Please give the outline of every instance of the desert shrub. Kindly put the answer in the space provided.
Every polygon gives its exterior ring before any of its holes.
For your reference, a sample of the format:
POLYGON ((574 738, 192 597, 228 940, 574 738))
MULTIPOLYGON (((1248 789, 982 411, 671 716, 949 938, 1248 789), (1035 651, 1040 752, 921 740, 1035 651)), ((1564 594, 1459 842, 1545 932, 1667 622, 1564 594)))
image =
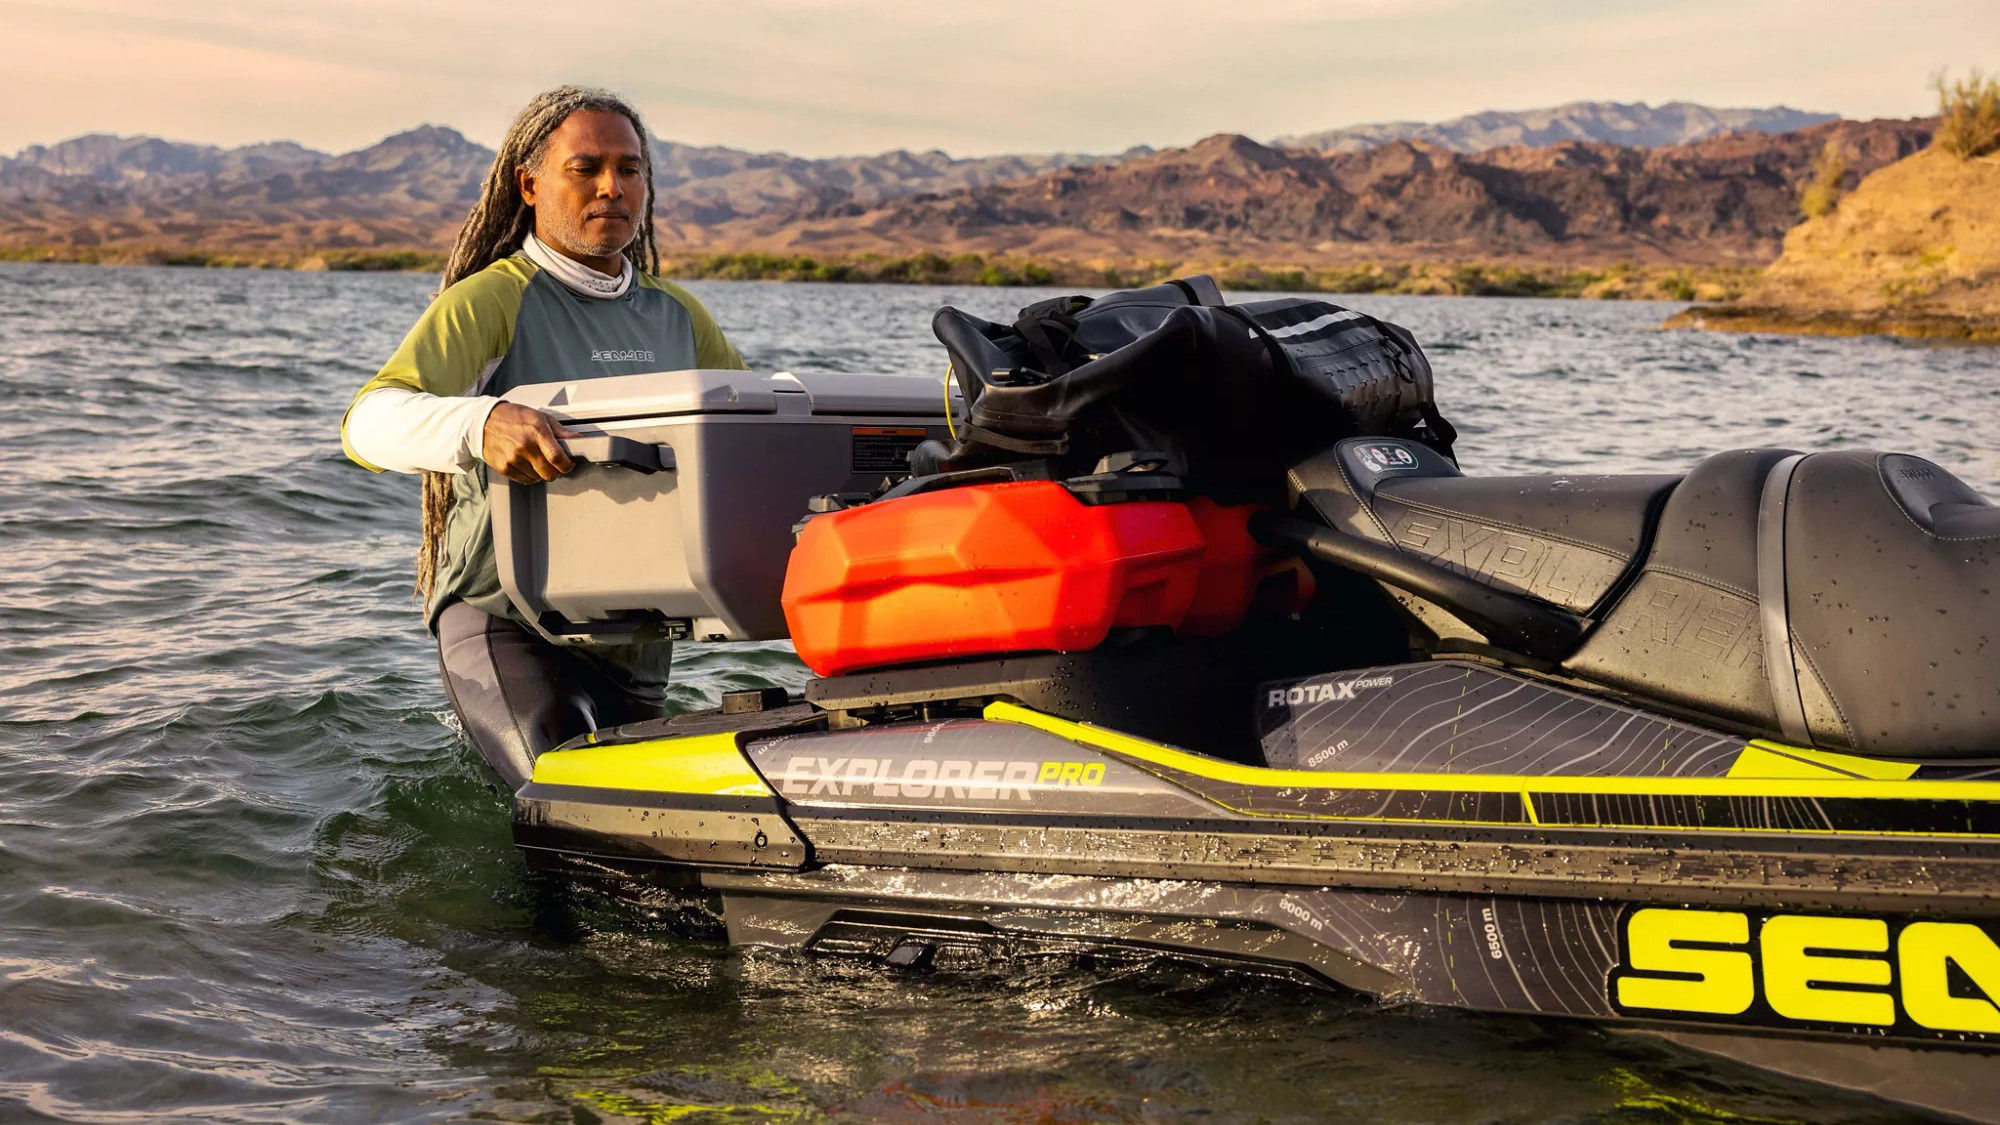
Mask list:
POLYGON ((1252 265, 1232 267, 1216 271, 1213 275, 1221 287, 1227 290, 1246 292, 1295 292, 1312 290, 1316 286, 1304 270, 1292 268, 1271 268, 1252 265))
POLYGON ((775 254, 755 251, 712 254, 698 259, 663 263, 663 271, 678 277, 729 280, 841 280, 845 278, 828 276, 830 272, 837 272, 841 267, 821 262, 808 256, 775 254))
POLYGON ((1032 261, 1012 261, 1004 259, 987 263, 972 279, 977 284, 988 286, 1040 286, 1053 284, 1057 276, 1048 266, 1032 261))
POLYGON ((809 280, 827 282, 850 282, 866 280, 865 274, 851 263, 836 261, 815 261, 810 269, 809 280))
POLYGON ((942 280, 950 274, 951 264, 945 257, 933 251, 923 251, 918 254, 886 260, 876 273, 876 280, 888 282, 922 283, 942 280))
POLYGON ((1394 292, 1412 273, 1413 267, 1408 264, 1383 265, 1371 262, 1355 266, 1335 267, 1318 271, 1315 288, 1324 292, 1366 294, 1394 292))
MULTIPOLYGON (((1458 265, 1447 277, 1451 292, 1469 296, 1543 296, 1560 295, 1568 276, 1561 271, 1540 271, 1521 267, 1472 263, 1458 265)), ((1569 287, 1580 292, 1582 284, 1569 287)))
POLYGON ((326 269, 333 271, 389 272, 430 271, 442 269, 443 255, 430 251, 407 249, 369 251, 329 251, 322 256, 326 269))
POLYGON ((2000 77, 1990 78, 1975 67, 1963 80, 1951 81, 1942 72, 1934 78, 1933 84, 1939 98, 1940 121, 1933 141, 1934 145, 1962 159, 1977 157, 2000 149, 2000 77))
POLYGON ((1847 163, 1843 147, 1836 138, 1829 138, 1815 159, 1811 177, 1802 188, 1799 200, 1799 211, 1807 219, 1818 218, 1831 212, 1836 206, 1842 191, 1842 182, 1847 172, 1847 163))

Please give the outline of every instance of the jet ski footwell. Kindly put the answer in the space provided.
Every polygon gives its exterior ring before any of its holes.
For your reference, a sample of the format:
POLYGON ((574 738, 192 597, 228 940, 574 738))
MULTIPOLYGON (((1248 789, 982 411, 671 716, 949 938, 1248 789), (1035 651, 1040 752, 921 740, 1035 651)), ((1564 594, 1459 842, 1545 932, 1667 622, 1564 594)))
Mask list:
MULTIPOLYGON (((570 872, 633 875, 718 901, 732 943, 866 957, 891 965, 943 965, 1039 952, 1108 950, 1196 959, 1399 1000, 1486 1012, 1586 1019, 1942 1112, 1991 1119, 1989 1074, 2000 1044, 2000 913, 1991 894, 2000 851, 2000 769, 1969 763, 1922 767, 1731 738, 1597 700, 1591 705, 1665 726, 1637 756, 1593 722, 1590 754, 1518 754, 1520 734, 1443 740, 1454 749, 1363 772, 1251 766, 1211 758, 998 701, 976 715, 835 729, 805 705, 747 716, 699 716, 546 754, 517 798, 517 840, 531 860, 570 872)), ((1459 691, 1568 692, 1467 662, 1441 661, 1362 673, 1386 681, 1458 676, 1459 691)), ((1541 751, 1563 749, 1544 724, 1541 751)))

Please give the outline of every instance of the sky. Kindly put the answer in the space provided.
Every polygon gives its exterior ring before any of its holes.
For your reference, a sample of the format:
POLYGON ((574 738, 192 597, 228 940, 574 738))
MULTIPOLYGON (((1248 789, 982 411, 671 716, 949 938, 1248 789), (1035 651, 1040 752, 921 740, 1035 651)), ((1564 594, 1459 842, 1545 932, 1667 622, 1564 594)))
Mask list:
POLYGON ((1930 113, 1929 77, 1938 71, 2000 70, 2000 0, 1686 0, 1652 3, 1635 0, 1015 0, 730 0, 515 2, 507 0, 1 0, 0 154, 88 132, 139 133, 224 145, 285 138, 330 151, 350 151, 422 122, 449 125, 490 146, 533 93, 564 81, 610 88, 630 98, 661 138, 815 156, 937 147, 958 155, 1033 151, 1116 152, 1135 144, 1180 145, 1219 131, 1267 138, 1379 120, 1442 120, 1485 109, 1527 109, 1583 99, 1794 107, 1866 118, 1930 113))

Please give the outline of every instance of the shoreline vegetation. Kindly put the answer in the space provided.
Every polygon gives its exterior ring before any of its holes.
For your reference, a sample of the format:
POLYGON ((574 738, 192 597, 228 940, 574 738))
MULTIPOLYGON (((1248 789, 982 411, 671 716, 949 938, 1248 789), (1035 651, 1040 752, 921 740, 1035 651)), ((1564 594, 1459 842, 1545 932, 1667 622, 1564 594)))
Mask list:
MULTIPOLYGON (((1411 295, 1499 296, 1716 302, 1738 298, 1762 272, 1758 266, 1553 265, 1482 262, 1373 262, 1311 267, 1234 262, 1156 261, 1111 265, 964 254, 865 255, 828 258, 746 251, 662 255, 662 275, 681 280, 758 280, 996 286, 1051 286, 1100 289, 1134 288, 1193 273, 1209 273, 1226 289, 1245 292, 1312 292, 1411 295)), ((0 261, 344 272, 438 272, 445 261, 443 252, 415 249, 359 249, 248 253, 240 251, 126 246, 0 246, 0 261)))

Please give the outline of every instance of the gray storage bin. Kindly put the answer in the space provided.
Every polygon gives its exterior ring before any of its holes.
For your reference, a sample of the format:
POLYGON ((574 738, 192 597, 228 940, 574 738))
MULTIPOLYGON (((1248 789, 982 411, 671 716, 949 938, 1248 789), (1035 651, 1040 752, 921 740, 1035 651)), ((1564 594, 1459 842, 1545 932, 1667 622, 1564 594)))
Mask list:
POLYGON ((504 399, 547 411, 586 438, 571 445, 587 462, 554 482, 521 487, 488 470, 495 553, 502 587, 525 616, 550 638, 567 643, 611 643, 667 636, 712 640, 776 639, 788 636, 779 599, 795 525, 817 494, 866 491, 909 473, 903 456, 920 440, 946 437, 944 392, 937 381, 911 376, 848 374, 769 375, 727 370, 690 370, 522 386, 504 399))

